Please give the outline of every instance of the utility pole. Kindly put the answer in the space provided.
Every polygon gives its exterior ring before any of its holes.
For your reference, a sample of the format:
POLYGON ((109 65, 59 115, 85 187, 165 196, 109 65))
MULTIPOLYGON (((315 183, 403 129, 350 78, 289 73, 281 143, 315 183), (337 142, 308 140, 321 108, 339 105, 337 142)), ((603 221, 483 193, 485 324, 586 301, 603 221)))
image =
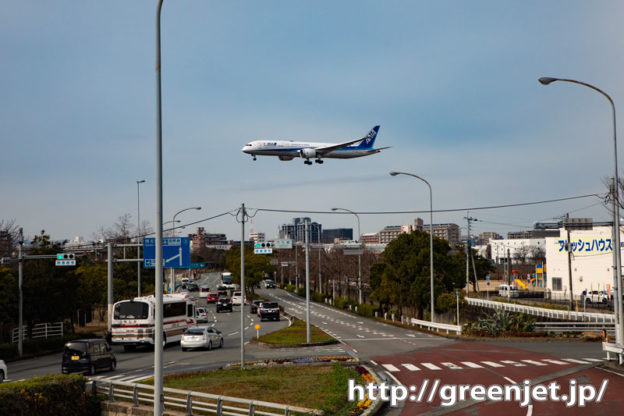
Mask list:
POLYGON ((240 330, 241 332, 240 340, 241 358, 241 370, 244 366, 244 311, 245 289, 245 278, 244 280, 245 272, 244 252, 245 232, 245 215, 246 215, 244 202, 241 206, 241 277, 241 295, 242 293, 241 308, 240 320, 241 326, 240 330))
POLYGON ((507 263, 506 267, 507 275, 507 284, 508 286, 507 291, 507 295, 508 301, 510 300, 510 296, 511 290, 510 285, 511 287, 511 265, 510 250, 508 247, 507 252, 507 263))
MULTIPOLYGON (((467 219, 467 228, 466 253, 466 293, 470 292, 469 291, 469 283, 470 263, 471 251, 470 247, 471 225, 471 221, 477 221, 477 219, 469 216, 469 211, 467 211, 467 216, 463 218, 467 219)), ((476 281, 476 270, 475 273, 475 293, 477 288, 476 281)))
POLYGON ((19 228, 18 253, 18 270, 19 302, 19 319, 18 326, 19 324, 18 333, 19 338, 18 345, 18 354, 21 358, 23 354, 23 339, 24 335, 23 330, 23 261, 24 263, 23 254, 23 245, 24 241, 23 234, 23 229, 22 227, 19 228))
POLYGON ((306 335, 307 343, 310 344, 311 343, 310 320, 310 284, 309 251, 309 221, 306 217, 305 224, 305 247, 306 269, 306 280, 305 284, 306 298, 306 335))
POLYGON ((572 273, 571 259, 572 253, 572 247, 570 239, 570 230, 568 224, 569 214, 565 214, 564 224, 567 234, 567 238, 566 245, 568 257, 568 267, 569 287, 570 291, 569 300, 569 310, 572 310, 573 306, 572 273))
POLYGON ((107 310, 108 314, 108 323, 107 330, 108 328, 108 333, 112 335, 113 299, 113 244, 109 241, 107 244, 107 290, 108 306, 107 310))

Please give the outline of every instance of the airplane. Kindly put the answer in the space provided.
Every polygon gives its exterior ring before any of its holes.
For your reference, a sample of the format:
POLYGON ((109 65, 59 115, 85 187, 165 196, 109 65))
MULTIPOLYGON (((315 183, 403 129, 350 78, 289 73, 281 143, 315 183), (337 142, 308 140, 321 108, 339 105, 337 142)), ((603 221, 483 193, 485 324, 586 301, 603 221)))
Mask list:
POLYGON ((374 149, 373 146, 380 126, 378 125, 371 129, 365 137, 347 142, 339 143, 307 142, 296 141, 260 140, 254 141, 247 144, 242 148, 242 152, 252 155, 254 162, 257 156, 276 156, 283 161, 289 161, 297 157, 305 158, 304 164, 308 165, 312 165, 310 159, 314 158, 316 163, 323 164, 322 158, 332 158, 345 159, 366 156, 377 153, 390 147, 374 149))

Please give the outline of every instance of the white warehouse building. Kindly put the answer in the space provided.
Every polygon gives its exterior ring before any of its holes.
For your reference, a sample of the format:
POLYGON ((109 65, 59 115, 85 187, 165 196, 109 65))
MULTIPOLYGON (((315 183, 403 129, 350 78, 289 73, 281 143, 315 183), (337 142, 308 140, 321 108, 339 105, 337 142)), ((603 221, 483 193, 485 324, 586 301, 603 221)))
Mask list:
MULTIPOLYGON (((614 243, 612 239, 612 228, 608 226, 599 226, 589 230, 570 230, 570 238, 572 250, 571 262, 572 280, 572 292, 575 299, 582 299, 582 291, 603 290, 609 293, 614 284, 613 267, 613 253, 614 243)), ((565 229, 560 229, 560 237, 546 237, 547 289, 554 297, 563 298, 569 296, 570 290, 568 255, 566 248, 567 233, 565 229)))

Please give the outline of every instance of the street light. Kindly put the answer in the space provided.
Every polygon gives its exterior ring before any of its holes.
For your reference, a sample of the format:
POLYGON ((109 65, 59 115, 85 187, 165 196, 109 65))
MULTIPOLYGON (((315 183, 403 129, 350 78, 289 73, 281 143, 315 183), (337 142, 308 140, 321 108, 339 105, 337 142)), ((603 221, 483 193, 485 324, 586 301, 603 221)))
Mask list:
POLYGON ((433 236, 432 195, 432 190, 431 186, 429 182, 417 175, 409 173, 401 172, 394 172, 390 172, 390 176, 404 175, 411 176, 418 179, 422 181, 429 187, 430 199, 430 262, 430 284, 431 322, 434 322, 434 273, 433 250, 433 236))
MULTIPOLYGON (((362 298, 361 281, 361 254, 362 253, 358 254, 358 304, 362 304, 363 302, 362 298)), ((356 216, 357 220, 358 228, 358 243, 360 243, 360 219, 358 214, 348 209, 342 208, 332 208, 332 211, 342 210, 350 213, 356 216)))
MULTIPOLYGON (((147 182, 144 180, 136 180, 137 186, 137 259, 141 258, 140 250, 141 250, 140 240, 141 236, 140 221, 140 207, 139 188, 139 184, 147 182)), ((138 292, 138 297, 142 296, 141 295, 141 262, 137 260, 137 270, 138 292)))
POLYGON ((175 236, 175 232, 176 226, 175 227, 176 219, 175 221, 176 216, 183 212, 190 210, 201 210, 201 207, 191 207, 189 208, 188 208, 181 210, 174 214, 173 219, 173 236, 175 236))
MULTIPOLYGON (((609 102, 612 108, 613 130, 613 146, 614 168, 613 211, 613 219, 614 227, 613 231, 615 243, 614 255, 615 265, 614 278, 616 302, 614 302, 617 316, 616 323, 619 327, 616 327, 616 344, 622 346, 624 339, 624 314, 622 302, 622 292, 621 257, 619 211, 619 185, 618 170, 617 147, 616 124, 616 114, 614 102, 610 96, 600 89, 590 84, 576 80, 550 77, 541 77, 538 81, 545 86, 557 81, 567 82, 581 85, 589 88, 603 95, 609 102)), ((620 353, 620 364, 622 358, 620 353)))

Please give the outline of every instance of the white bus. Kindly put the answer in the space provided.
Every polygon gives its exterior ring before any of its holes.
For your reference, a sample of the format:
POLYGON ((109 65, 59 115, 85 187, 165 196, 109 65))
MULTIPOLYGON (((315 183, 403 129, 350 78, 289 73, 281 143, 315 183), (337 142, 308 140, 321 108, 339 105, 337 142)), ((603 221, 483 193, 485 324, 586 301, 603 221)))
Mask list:
MULTIPOLYGON (((147 345, 154 345, 155 334, 154 330, 155 324, 155 299, 153 295, 148 297, 138 297, 131 300, 126 300, 115 303, 113 307, 112 328, 112 344, 123 345, 126 351, 133 350, 136 346, 147 345)), ((176 342, 180 340, 183 333, 189 327, 195 325, 195 306, 196 300, 185 294, 163 294, 163 322, 164 344, 176 342)))

